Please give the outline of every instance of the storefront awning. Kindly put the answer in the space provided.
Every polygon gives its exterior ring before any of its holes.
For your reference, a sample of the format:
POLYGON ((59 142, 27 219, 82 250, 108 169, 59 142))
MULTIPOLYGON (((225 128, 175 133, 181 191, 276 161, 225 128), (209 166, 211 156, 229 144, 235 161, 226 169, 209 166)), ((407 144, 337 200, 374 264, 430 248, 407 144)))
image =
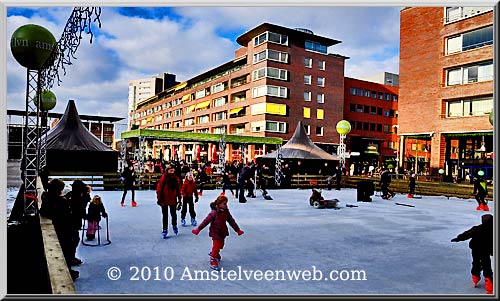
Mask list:
POLYGON ((449 133, 444 132, 441 134, 447 137, 455 137, 474 136, 491 136, 493 135, 493 131, 490 131, 486 132, 447 132, 449 133))
POLYGON ((190 98, 190 94, 187 94, 183 96, 181 100, 184 101, 191 99, 190 98))
POLYGON ((242 109, 243 111, 244 107, 239 107, 241 108, 235 108, 230 110, 229 114, 231 115, 232 114, 238 114, 242 109))
POLYGON ((207 108, 210 104, 210 100, 206 101, 204 101, 197 104, 196 105, 195 109, 202 109, 207 108))

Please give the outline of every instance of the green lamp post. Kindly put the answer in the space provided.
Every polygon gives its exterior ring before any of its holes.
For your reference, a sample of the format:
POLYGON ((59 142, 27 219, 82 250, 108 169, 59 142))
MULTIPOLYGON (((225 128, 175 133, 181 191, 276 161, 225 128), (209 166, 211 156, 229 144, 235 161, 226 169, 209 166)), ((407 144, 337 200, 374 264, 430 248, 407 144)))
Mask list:
POLYGON ((344 168, 345 166, 346 149, 345 140, 347 135, 351 130, 351 125, 349 121, 345 120, 340 120, 336 125, 336 129, 337 131, 340 135, 340 140, 339 147, 337 152, 340 159, 339 164, 340 167, 344 168))

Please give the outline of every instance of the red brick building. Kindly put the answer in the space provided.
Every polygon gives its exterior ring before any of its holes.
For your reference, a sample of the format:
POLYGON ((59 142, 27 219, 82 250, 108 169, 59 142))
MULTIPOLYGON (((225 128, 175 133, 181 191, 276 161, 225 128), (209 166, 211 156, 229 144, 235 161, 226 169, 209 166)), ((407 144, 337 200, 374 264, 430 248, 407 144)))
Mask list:
POLYGON ((399 88, 397 87, 350 78, 346 77, 344 81, 344 119, 351 123, 351 131, 347 136, 347 150, 353 153, 359 153, 359 156, 352 156, 347 160, 349 168, 353 165, 353 174, 359 174, 363 168, 367 168, 370 165, 377 167, 390 164, 397 166, 398 154, 397 117, 399 88))
POLYGON ((480 169, 485 170, 487 177, 492 178, 493 127, 488 120, 489 114, 493 109, 493 7, 409 7, 401 10, 400 17, 400 85, 398 111, 400 143, 403 146, 400 153, 404 159, 399 162, 407 169, 415 168, 416 161, 419 173, 438 174, 438 169, 444 169, 446 176, 464 179, 468 175, 473 175, 480 169), (428 158, 423 163, 421 158, 428 158))
MULTIPOLYGON (((266 137, 278 137, 288 140, 292 135, 298 121, 302 121, 312 141, 331 152, 339 141, 339 137, 333 125, 343 118, 344 104, 344 62, 347 57, 328 53, 327 48, 337 44, 341 41, 316 35, 311 31, 303 29, 292 29, 272 24, 264 23, 238 37, 237 42, 243 47, 235 51, 235 59, 174 86, 138 104, 135 117, 136 124, 139 128, 208 133, 222 133, 266 137)), ((180 153, 181 158, 189 161, 193 159, 194 150, 200 145, 163 143, 164 145, 152 145, 151 154, 158 154, 160 149, 170 148, 170 152, 180 153)), ((269 151, 265 145, 250 146, 247 157, 251 158, 269 151)), ((228 144, 226 158, 234 159, 239 156, 238 151, 228 144)), ((209 154, 214 145, 201 145, 202 151, 209 154)))

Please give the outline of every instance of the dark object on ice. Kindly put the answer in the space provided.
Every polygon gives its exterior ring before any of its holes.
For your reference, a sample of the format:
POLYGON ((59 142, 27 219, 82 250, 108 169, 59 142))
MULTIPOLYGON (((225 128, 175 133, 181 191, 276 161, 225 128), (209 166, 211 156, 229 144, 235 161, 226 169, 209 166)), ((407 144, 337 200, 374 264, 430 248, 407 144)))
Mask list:
POLYGON ((372 181, 368 180, 362 180, 364 181, 360 181, 357 185, 357 201, 360 202, 360 201, 365 202, 370 202, 372 201, 371 196, 374 195, 375 187, 374 183, 372 181))
POLYGON ((337 208, 337 207, 339 200, 337 199, 326 200, 322 197, 321 190, 313 189, 312 188, 312 193, 309 200, 310 206, 312 206, 317 209, 330 208, 337 208))
POLYGON ((47 169, 50 175, 55 171, 99 172, 116 172, 118 163, 118 153, 103 143, 94 135, 93 135, 81 121, 75 105, 74 100, 69 100, 67 107, 61 119, 57 125, 48 132, 46 140, 47 158, 47 169))
POLYGON ((394 203, 397 205, 405 206, 410 207, 416 207, 414 205, 399 203, 394 203))
POLYGON ((351 207, 349 208, 358 207, 357 205, 356 205, 346 204, 346 207, 351 207))

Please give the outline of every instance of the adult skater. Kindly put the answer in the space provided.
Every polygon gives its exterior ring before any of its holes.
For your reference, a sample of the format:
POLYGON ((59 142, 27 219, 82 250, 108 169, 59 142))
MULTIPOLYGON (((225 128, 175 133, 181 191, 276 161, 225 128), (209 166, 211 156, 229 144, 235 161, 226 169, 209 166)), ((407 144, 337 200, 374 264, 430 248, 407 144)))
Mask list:
POLYGON ((395 196, 395 193, 389 189, 389 186, 391 182, 391 174, 389 169, 385 167, 380 177, 380 183, 382 194, 382 198, 387 200, 395 196))
POLYGON ((162 212, 162 224, 163 228, 162 235, 165 240, 168 236, 168 214, 170 210, 170 212, 173 231, 176 235, 178 234, 177 221, 177 215, 176 210, 181 210, 181 182, 175 173, 175 168, 167 164, 166 170, 163 174, 158 183, 156 191, 157 197, 157 204, 161 206, 162 212))
POLYGON ((131 203, 132 207, 136 207, 138 205, 135 201, 135 187, 136 175, 133 164, 129 161, 127 168, 122 172, 121 177, 122 180, 124 185, 124 189, 121 201, 121 206, 125 206, 125 203, 124 203, 127 192, 129 189, 131 192, 132 197, 132 201, 131 203))
POLYGON ((484 178, 484 171, 480 170, 478 173, 478 177, 474 180, 474 190, 475 198, 478 203, 478 208, 477 206, 476 210, 480 210, 489 211, 489 208, 485 199, 485 198, 488 194, 487 186, 486 182, 484 178))

